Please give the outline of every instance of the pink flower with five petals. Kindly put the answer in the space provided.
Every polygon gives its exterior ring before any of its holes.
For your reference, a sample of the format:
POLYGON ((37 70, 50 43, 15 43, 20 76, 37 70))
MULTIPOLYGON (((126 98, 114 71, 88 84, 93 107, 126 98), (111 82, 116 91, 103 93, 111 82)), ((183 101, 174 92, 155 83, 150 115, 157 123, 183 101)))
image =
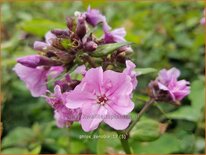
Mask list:
POLYGON ((134 105, 131 99, 131 95, 133 88, 133 84, 132 84, 130 76, 124 73, 119 73, 111 70, 103 71, 102 66, 97 68, 93 68, 87 71, 83 79, 80 84, 76 86, 74 90, 66 94, 66 106, 71 109, 82 108, 82 115, 80 119, 80 122, 84 131, 90 131, 94 130, 98 127, 101 122, 103 122, 107 124, 111 127, 117 130, 122 130, 128 127, 131 120, 128 115, 133 109, 134 105))

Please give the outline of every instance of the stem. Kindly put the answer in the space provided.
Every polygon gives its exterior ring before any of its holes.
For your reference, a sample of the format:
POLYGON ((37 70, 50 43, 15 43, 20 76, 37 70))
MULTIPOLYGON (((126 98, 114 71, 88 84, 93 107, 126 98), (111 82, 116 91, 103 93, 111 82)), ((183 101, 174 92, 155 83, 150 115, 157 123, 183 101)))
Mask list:
POLYGON ((146 102, 144 106, 141 110, 137 115, 136 121, 135 119, 131 124, 125 131, 126 135, 129 135, 130 132, 140 119, 142 115, 150 106, 155 100, 154 99, 150 99, 150 100, 146 102))
POLYGON ((131 150, 128 142, 127 135, 125 135, 126 137, 124 137, 121 135, 125 133, 119 132, 117 130, 118 137, 120 138, 121 144, 126 154, 132 154, 132 151, 131 150))

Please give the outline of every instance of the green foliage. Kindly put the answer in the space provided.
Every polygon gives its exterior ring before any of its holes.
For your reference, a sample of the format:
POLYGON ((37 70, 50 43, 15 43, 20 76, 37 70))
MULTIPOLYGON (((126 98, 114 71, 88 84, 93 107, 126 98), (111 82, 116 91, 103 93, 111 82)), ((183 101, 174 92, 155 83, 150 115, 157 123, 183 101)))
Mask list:
POLYGON ((131 135, 129 135, 135 139, 135 140, 140 141, 144 141, 142 142, 149 141, 153 141, 159 138, 161 133, 160 129, 160 125, 157 121, 150 119, 141 119, 133 129, 132 128, 131 135))
POLYGON ((124 42, 120 43, 113 43, 104 45, 98 46, 96 50, 92 52, 92 56, 99 57, 100 57, 110 54, 116 50, 117 49, 123 46, 125 46, 131 44, 130 42, 124 42))
POLYGON ((144 143, 140 144, 141 143, 135 144, 133 142, 133 148, 136 153, 145 154, 158 154, 160 151, 163 154, 174 153, 179 152, 181 150, 180 145, 181 142, 173 135, 171 134, 164 134, 157 140, 153 142, 148 143, 144 143))
POLYGON ((156 69, 152 68, 136 68, 135 70, 138 74, 142 75, 152 73, 158 71, 156 69))
POLYGON ((19 26, 26 32, 30 34, 32 34, 40 37, 44 37, 45 34, 49 31, 53 29, 64 28, 66 28, 65 24, 61 23, 59 23, 52 21, 44 19, 32 19, 34 20, 22 22, 19 26))
MULTIPOLYGON (((148 100, 146 85, 157 76, 156 72, 163 68, 178 67, 181 71, 181 78, 184 78, 191 82, 191 92, 188 98, 184 99, 181 106, 177 107, 167 103, 158 103, 150 108, 146 113, 146 118, 143 117, 132 132, 129 142, 135 154, 146 154, 150 153, 163 154, 180 153, 197 154, 204 153, 205 145, 204 139, 205 137, 204 110, 205 104, 204 55, 204 27, 198 23, 203 15, 203 10, 204 6, 203 2, 162 2, 158 3, 150 2, 131 2, 127 1, 117 2, 77 1, 79 2, 63 2, 59 3, 53 2, 25 2, 1 3, 2 21, 1 33, 2 39, 1 49, 2 53, 2 89, 1 98, 3 98, 2 115, 3 124, 2 149, 2 154, 37 154, 42 153, 53 154, 65 154, 96 153, 101 154, 108 153, 112 154, 119 153, 123 153, 118 135, 106 125, 102 124, 98 131, 90 133, 84 132, 78 124, 74 123, 70 129, 60 129, 55 126, 53 118, 53 113, 50 107, 45 103, 44 99, 33 98, 26 88, 22 81, 19 80, 12 70, 16 62, 15 58, 36 53, 33 49, 33 42, 37 40, 42 40, 46 32, 55 28, 66 28, 65 19, 68 16, 72 16, 75 11, 85 11, 89 5, 100 10, 106 15, 108 23, 114 28, 125 27, 127 32, 126 41, 135 43, 133 54, 131 58, 137 65, 137 71, 144 75, 138 77, 138 85, 137 89, 133 95, 133 100, 136 106, 131 116, 136 116, 136 113, 143 107, 143 102, 148 100), (161 130, 161 123, 166 123, 167 125, 164 132, 161 130), (80 135, 93 136, 92 138, 80 138, 80 135), (95 138, 93 137, 102 135, 103 138, 95 138)), ((93 54, 98 57, 110 53, 115 49, 124 45, 120 43, 107 46, 106 50, 100 46, 93 54)), ((71 43, 63 41, 62 43, 63 47, 68 48, 71 43)), ((91 29, 101 36, 102 36, 97 29, 91 29)))

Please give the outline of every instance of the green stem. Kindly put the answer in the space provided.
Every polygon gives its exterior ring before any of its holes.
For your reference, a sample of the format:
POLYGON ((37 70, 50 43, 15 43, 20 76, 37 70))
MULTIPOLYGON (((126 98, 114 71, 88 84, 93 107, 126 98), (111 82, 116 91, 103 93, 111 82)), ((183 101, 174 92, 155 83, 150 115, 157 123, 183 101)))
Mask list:
POLYGON ((131 124, 125 131, 126 135, 129 135, 130 132, 140 119, 143 113, 149 108, 152 103, 154 103, 155 100, 154 99, 150 99, 150 100, 146 102, 144 106, 141 110, 137 115, 136 121, 135 119, 131 124))
POLYGON ((119 132, 117 130, 118 137, 120 138, 121 144, 126 154, 132 154, 132 152, 129 145, 128 140, 126 134, 125 137, 121 135, 125 133, 119 132))

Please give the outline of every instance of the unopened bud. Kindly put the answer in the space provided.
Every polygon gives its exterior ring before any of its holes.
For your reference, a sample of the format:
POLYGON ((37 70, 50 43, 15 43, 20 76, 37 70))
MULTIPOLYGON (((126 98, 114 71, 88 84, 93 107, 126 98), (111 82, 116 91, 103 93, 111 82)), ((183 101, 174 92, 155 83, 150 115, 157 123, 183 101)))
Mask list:
POLYGON ((83 16, 79 16, 78 19, 76 30, 76 32, 77 36, 81 39, 85 36, 86 32, 86 28, 85 19, 83 16))
POLYGON ((93 41, 89 41, 85 43, 84 48, 86 51, 91 52, 95 50, 97 50, 95 49, 99 46, 93 41))
POLYGON ((165 90, 160 89, 158 85, 158 82, 156 81, 151 81, 149 84, 149 95, 150 97, 155 99, 157 101, 162 102, 166 102, 171 103, 175 105, 180 105, 180 102, 175 102, 173 101, 171 96, 169 92, 165 90))
POLYGON ((46 57, 37 55, 32 55, 23 57, 17 59, 17 62, 23 65, 28 67, 35 68, 39 66, 50 66, 61 65, 61 63, 57 61, 52 60, 46 57))
POLYGON ((67 17, 66 19, 66 23, 69 30, 72 31, 73 31, 73 28, 75 24, 74 21, 74 19, 70 17, 67 17))
POLYGON ((49 45, 46 43, 38 41, 35 41, 33 47, 35 50, 42 51, 46 51, 48 49, 49 45))
POLYGON ((55 30, 51 30, 52 33, 58 37, 64 38, 68 38, 69 36, 69 32, 66 30, 62 30, 58 29, 60 30, 57 29, 55 30))

